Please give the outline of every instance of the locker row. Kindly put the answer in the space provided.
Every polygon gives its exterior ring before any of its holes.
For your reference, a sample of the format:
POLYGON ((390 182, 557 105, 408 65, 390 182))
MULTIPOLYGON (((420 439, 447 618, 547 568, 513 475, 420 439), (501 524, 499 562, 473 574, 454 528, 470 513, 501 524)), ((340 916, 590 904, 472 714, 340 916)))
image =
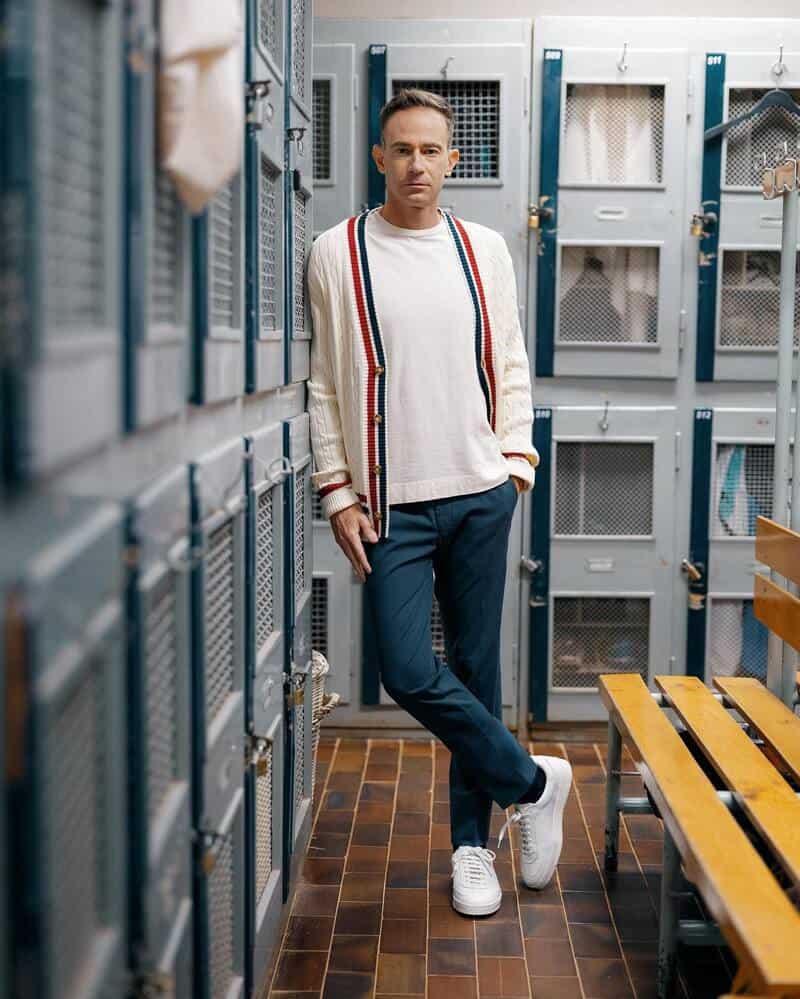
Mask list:
POLYGON ((310 442, 307 413, 230 442, 157 480, 124 504, 40 493, 3 519, 2 670, 6 710, 3 891, 4 995, 58 999, 160 994, 208 999, 259 994, 309 836, 315 758, 321 719, 336 699, 325 691, 328 662, 312 647, 310 442))

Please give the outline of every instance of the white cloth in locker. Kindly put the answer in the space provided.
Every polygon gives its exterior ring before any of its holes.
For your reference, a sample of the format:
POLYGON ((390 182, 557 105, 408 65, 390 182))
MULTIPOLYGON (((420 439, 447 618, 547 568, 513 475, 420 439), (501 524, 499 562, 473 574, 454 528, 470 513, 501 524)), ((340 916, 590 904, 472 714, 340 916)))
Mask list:
POLYGON ((738 672, 742 656, 742 601, 725 599, 713 601, 710 622, 708 648, 708 676, 734 676, 738 672))
POLYGON ((202 212, 209 200, 240 170, 244 138, 243 29, 241 0, 160 0, 161 75, 159 83, 159 157, 161 164, 171 178, 182 201, 194 213, 202 212))
POLYGON ((744 445, 720 444, 717 449, 715 474, 716 492, 712 514, 713 522, 713 535, 718 537, 745 536, 749 535, 749 503, 745 475, 745 449, 744 445))

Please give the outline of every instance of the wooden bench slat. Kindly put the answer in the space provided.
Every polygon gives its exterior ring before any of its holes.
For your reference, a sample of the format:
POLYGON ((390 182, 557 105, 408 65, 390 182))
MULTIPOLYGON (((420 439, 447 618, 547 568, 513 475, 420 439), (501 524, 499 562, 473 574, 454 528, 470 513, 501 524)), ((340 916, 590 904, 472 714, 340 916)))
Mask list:
POLYGON ((785 578, 800 585, 800 534, 768 518, 760 516, 757 519, 755 549, 756 559, 769 567, 785 578))
POLYGON ((757 987, 775 996, 785 992, 800 993, 800 916, 686 748, 675 729, 653 699, 639 674, 602 675, 599 679, 600 694, 613 722, 630 744, 630 750, 678 848, 688 877, 698 886, 709 909, 741 963, 756 968, 760 981, 757 987))
POLYGON ((754 726, 764 740, 783 762, 794 777, 800 780, 800 719, 780 699, 776 697, 757 679, 745 677, 714 677, 714 683, 744 718, 754 726))
POLYGON ((655 677, 657 686, 668 696, 674 708, 711 763, 755 826, 776 852, 787 872, 800 885, 800 802, 786 781, 702 682, 697 677, 675 676, 655 677))
POLYGON ((764 624, 795 649, 800 651, 800 600, 761 574, 754 575, 754 615, 764 624))

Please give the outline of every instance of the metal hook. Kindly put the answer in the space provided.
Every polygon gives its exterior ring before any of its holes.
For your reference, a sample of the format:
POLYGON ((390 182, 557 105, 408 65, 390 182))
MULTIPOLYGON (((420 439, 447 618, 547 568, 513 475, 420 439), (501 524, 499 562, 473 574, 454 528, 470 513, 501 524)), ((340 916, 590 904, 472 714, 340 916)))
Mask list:
POLYGON ((609 406, 609 402, 607 399, 605 403, 603 415, 601 419, 598 423, 599 428, 605 433, 609 428, 608 414, 609 406))
POLYGON ((785 73, 788 67, 786 65, 783 61, 783 53, 784 47, 782 43, 779 47, 779 57, 777 62, 773 64, 772 69, 773 74, 779 77, 785 73))
POLYGON ((440 70, 443 79, 447 79, 448 66, 449 62, 454 61, 454 57, 450 56, 446 60, 440 70))
POLYGON ((274 483, 279 482, 291 475, 292 471, 292 467, 291 460, 285 456, 278 457, 268 464, 251 452, 246 457, 264 469, 264 479, 274 483), (281 466, 277 472, 274 470, 276 466, 281 466))
POLYGON ((618 61, 616 65, 620 72, 627 72, 628 66, 626 59, 627 51, 629 42, 625 42, 623 46, 623 51, 621 57, 618 61))

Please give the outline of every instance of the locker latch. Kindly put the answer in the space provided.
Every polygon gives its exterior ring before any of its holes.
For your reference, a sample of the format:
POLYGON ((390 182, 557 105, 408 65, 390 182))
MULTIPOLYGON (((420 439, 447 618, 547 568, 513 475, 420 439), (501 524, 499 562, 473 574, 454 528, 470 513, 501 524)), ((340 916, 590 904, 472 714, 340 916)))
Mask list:
POLYGON ((540 574, 544 569, 544 562, 540 559, 533 559, 523 556, 520 561, 522 568, 532 575, 540 574))
POLYGON ((689 610, 695 611, 704 610, 706 591, 705 566, 702 562, 692 562, 688 559, 684 558, 681 563, 681 571, 686 575, 688 583, 688 604, 689 610))
POLYGON ((269 753, 271 748, 271 743, 268 739, 258 736, 249 736, 245 743, 245 768, 254 767, 256 777, 266 777, 268 770, 269 753))
POLYGON ((303 139, 304 135, 307 130, 306 126, 293 126, 286 130, 288 141, 297 143, 297 151, 300 156, 304 155, 304 150, 303 139))
POLYGON ((531 203, 528 210, 528 226, 530 229, 539 230, 541 226, 541 221, 546 221, 552 218, 554 213, 552 208, 545 207, 545 202, 551 199, 549 195, 545 195, 540 198, 540 204, 538 205, 531 203))
POLYGON ((246 121, 255 130, 259 130, 263 127, 264 119, 271 123, 274 116, 274 106, 271 101, 264 103, 265 98, 269 95, 272 83, 270 79, 249 82, 245 84, 245 94, 248 106, 246 121))
POLYGON ((137 984, 134 994, 138 999, 175 999, 175 981, 172 975, 159 972, 152 972, 142 976, 137 984))
POLYGON ((713 235, 716 229, 718 217, 715 212, 707 210, 705 205, 711 202, 703 202, 701 206, 701 210, 692 214, 690 229, 691 235, 698 238, 704 238, 713 235))

